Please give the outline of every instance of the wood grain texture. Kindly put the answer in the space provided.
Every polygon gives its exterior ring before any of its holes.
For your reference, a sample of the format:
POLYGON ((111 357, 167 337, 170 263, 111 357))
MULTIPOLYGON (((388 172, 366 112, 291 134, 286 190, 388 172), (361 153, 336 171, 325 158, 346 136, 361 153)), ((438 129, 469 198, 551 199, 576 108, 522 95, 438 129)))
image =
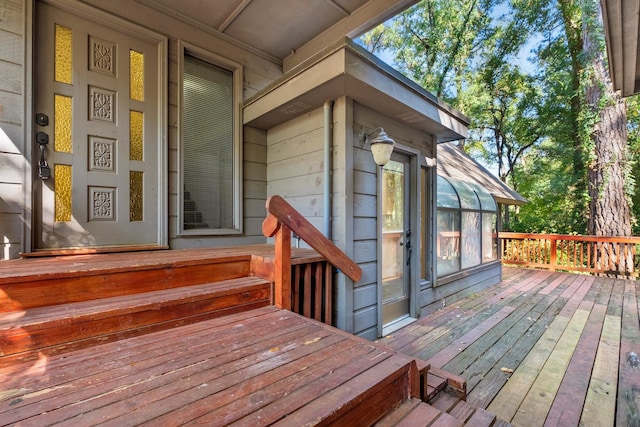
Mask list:
POLYGON ((362 271, 359 266, 352 261, 346 254, 339 249, 316 229, 288 203, 281 196, 271 196, 266 203, 267 211, 279 219, 278 220, 299 236, 315 250, 323 256, 332 264, 355 282, 359 281, 362 275, 362 271))

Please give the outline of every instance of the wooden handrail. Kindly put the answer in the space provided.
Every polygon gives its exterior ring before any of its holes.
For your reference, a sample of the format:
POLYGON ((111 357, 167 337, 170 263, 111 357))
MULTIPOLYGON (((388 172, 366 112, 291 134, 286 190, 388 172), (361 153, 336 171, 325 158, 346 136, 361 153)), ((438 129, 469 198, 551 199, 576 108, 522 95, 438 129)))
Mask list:
POLYGON ((361 280, 362 272, 361 268, 319 231, 287 202, 281 196, 275 195, 269 198, 266 203, 267 216, 262 225, 263 234, 267 237, 275 237, 275 304, 280 308, 291 309, 291 231, 295 233, 330 263, 355 282, 361 280))

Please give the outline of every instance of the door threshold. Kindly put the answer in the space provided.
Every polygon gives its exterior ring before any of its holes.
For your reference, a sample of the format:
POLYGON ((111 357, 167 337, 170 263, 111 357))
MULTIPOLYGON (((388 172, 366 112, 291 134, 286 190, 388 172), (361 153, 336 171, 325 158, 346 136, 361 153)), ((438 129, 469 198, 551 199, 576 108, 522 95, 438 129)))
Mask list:
POLYGON ((65 248, 55 249, 37 250, 33 252, 28 252, 20 253, 20 258, 50 257, 57 256, 85 255, 92 254, 120 253, 127 252, 162 250, 167 250, 170 246, 148 245, 133 245, 129 246, 90 247, 86 248, 65 248))
POLYGON ((382 334, 383 337, 392 333, 412 323, 418 319, 411 317, 408 315, 385 325, 383 325, 382 334))

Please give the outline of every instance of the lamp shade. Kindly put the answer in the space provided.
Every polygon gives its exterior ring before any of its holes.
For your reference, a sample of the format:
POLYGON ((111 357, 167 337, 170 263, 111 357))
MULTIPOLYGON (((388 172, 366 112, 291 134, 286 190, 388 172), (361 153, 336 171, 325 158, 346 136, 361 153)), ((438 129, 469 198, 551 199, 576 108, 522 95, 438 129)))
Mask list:
POLYGON ((380 166, 384 166, 389 161, 396 142, 387 135, 383 128, 378 128, 368 136, 367 140, 368 140, 371 146, 372 155, 373 155, 375 163, 380 166))

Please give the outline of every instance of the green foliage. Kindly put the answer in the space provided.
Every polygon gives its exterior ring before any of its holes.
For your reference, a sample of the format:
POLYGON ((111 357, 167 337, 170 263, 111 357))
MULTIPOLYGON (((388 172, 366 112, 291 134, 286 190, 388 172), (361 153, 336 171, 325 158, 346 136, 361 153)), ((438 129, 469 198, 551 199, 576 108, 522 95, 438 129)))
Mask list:
MULTIPOLYGON (((496 168, 501 178, 530 201, 512 215, 511 230, 532 232, 586 233, 589 202, 587 166, 593 159, 592 131, 598 119, 597 111, 584 108, 585 82, 591 80, 592 71, 584 65, 587 59, 583 51, 585 25, 593 26, 592 43, 599 49, 604 50, 601 24, 595 19, 598 0, 422 0, 412 8, 364 36, 362 42, 374 52, 384 51, 393 55, 394 65, 408 76, 467 115, 471 121, 469 137, 464 141, 465 150, 473 157, 496 168)), ((629 146, 632 158, 628 165, 627 192, 633 195, 635 217, 640 217, 640 190, 633 183, 640 170, 640 100, 629 98, 629 146)), ((596 107, 601 107, 610 101, 603 98, 596 107)))
MULTIPOLYGON (((627 139, 629 147, 629 153, 630 157, 629 162, 629 175, 632 177, 640 177, 640 95, 636 95, 626 99, 627 109, 627 139)), ((632 226, 634 235, 640 235, 640 225, 638 220, 640 217, 640 186, 636 185, 635 180, 632 183, 627 181, 628 188, 627 191, 631 195, 632 213, 632 226)))
POLYGON ((576 204, 576 200, 580 200, 572 173, 572 166, 570 148, 555 144, 554 140, 546 139, 541 145, 528 152, 524 159, 518 166, 519 190, 530 202, 521 206, 518 213, 510 224, 513 231, 524 232, 574 234, 584 234, 586 230, 586 218, 581 205, 576 204))

